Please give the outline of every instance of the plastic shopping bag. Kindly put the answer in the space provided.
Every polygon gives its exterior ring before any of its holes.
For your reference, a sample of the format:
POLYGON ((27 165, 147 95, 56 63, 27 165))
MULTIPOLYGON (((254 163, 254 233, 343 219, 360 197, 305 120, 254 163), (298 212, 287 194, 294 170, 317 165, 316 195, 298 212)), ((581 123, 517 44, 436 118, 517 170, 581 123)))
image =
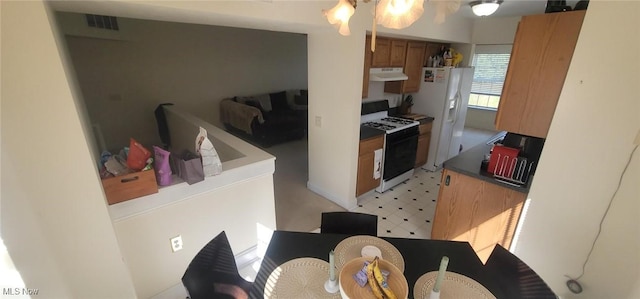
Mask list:
POLYGON ((201 155, 203 169, 205 176, 211 176, 220 174, 222 171, 222 166, 221 161, 218 154, 213 145, 207 136, 207 132, 204 128, 200 127, 199 133, 196 138, 196 145, 195 143, 196 153, 201 155))
POLYGON ((171 185, 172 181, 172 172, 170 166, 170 152, 167 151, 157 146, 153 146, 154 154, 154 168, 158 185, 163 186, 171 185))

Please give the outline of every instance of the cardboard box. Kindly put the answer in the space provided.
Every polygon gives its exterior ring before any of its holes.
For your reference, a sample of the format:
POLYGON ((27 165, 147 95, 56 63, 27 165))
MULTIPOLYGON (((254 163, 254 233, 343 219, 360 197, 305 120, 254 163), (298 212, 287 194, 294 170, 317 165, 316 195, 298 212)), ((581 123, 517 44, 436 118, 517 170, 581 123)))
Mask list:
POLYGON ((103 188, 109 205, 158 192, 158 188, 154 171, 152 170, 148 170, 146 171, 136 172, 121 176, 108 178, 102 180, 103 188))

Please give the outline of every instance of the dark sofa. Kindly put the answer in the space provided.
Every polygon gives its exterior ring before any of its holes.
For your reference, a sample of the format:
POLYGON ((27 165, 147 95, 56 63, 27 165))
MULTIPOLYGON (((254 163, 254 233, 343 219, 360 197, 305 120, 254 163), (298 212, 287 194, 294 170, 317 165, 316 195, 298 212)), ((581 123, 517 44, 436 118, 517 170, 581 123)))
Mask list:
POLYGON ((266 147, 282 142, 304 138, 307 128, 307 102, 308 96, 306 90, 289 90, 280 92, 244 97, 239 96, 222 100, 220 104, 220 116, 226 130, 237 136, 257 143, 261 146, 266 147))

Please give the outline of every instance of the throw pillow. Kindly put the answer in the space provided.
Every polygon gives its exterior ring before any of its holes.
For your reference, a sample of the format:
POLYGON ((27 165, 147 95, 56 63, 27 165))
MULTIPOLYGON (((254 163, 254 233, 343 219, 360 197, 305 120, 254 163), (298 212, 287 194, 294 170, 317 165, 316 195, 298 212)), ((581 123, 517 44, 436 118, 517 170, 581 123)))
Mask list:
POLYGON ((273 93, 268 94, 270 95, 272 110, 274 111, 289 110, 289 107, 287 103, 286 92, 287 91, 281 91, 283 92, 273 93))
POLYGON ((269 112, 272 110, 271 101, 269 94, 264 94, 253 97, 258 101, 258 102, 261 106, 263 110, 269 112))

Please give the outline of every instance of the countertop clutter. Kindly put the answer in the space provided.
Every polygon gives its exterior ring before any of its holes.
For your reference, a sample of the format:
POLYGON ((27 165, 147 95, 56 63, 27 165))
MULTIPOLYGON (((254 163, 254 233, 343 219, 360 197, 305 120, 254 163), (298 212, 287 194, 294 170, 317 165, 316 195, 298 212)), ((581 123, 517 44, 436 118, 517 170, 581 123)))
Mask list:
POLYGON ((521 135, 503 131, 493 136, 486 142, 478 145, 445 162, 443 168, 456 172, 526 194, 528 193, 532 178, 535 172, 544 144, 544 139, 535 137, 521 135), (490 161, 496 162, 494 160, 501 160, 496 164, 505 166, 502 168, 509 178, 500 177, 489 170, 501 167, 490 166, 487 170, 487 164, 492 165, 490 161), (504 151, 502 150, 512 150, 516 153, 512 157, 504 156, 500 156, 504 151), (517 176, 522 176, 517 180, 511 180, 517 176), (527 167, 520 167, 522 165, 527 167))
MULTIPOLYGON (((487 154, 488 156, 494 143, 490 142, 486 142, 478 145, 445 162, 442 168, 451 170, 475 178, 523 193, 528 193, 530 185, 531 179, 527 180, 527 184, 520 186, 509 184, 494 178, 494 175, 482 169, 481 165, 487 154)), ((506 135, 506 132, 500 132, 489 139, 490 141, 502 138, 506 135)))

